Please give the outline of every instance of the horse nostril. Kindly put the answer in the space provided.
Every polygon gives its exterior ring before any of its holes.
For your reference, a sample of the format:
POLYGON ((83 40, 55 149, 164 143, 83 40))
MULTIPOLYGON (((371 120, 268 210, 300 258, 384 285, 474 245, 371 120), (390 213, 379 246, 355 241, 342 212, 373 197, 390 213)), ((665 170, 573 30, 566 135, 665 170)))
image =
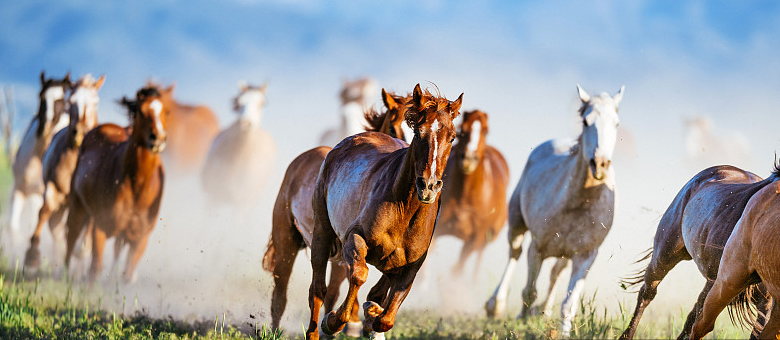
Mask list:
POLYGON ((150 132, 149 136, 150 140, 156 140, 157 138, 157 134, 154 132, 150 132))
POLYGON ((434 187, 437 191, 438 190, 443 186, 443 181, 441 180, 437 180, 434 185, 434 187))
POLYGON ((420 190, 426 189, 425 188, 425 182, 423 178, 421 177, 417 177, 416 182, 416 187, 420 190))
POLYGON ((597 166, 596 160, 594 159, 590 159, 590 166, 594 168, 598 167, 597 166))

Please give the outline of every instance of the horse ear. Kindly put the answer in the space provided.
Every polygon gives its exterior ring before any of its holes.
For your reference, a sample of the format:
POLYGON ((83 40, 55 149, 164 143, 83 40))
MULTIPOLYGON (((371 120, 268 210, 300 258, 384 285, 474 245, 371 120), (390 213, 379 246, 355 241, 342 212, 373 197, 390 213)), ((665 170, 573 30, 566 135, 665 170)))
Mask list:
POLYGON ((397 109, 399 105, 398 104, 392 96, 392 95, 388 94, 384 88, 383 88, 381 93, 384 104, 388 110, 393 110, 397 109))
POLYGON ((613 96, 613 100, 615 103, 615 105, 619 105, 622 99, 625 87, 625 85, 623 85, 618 92, 618 93, 613 96))
POLYGON ((173 82, 163 91, 165 92, 172 95, 173 92, 175 88, 176 84, 177 83, 173 82))
POLYGON ((416 108, 422 107, 424 103, 423 102, 424 98, 419 82, 415 87, 413 91, 413 103, 416 108))
POLYGON ((44 85, 45 83, 45 72, 43 69, 40 74, 40 77, 41 85, 44 85))
POLYGON ((240 79, 237 83, 237 85, 241 92, 242 92, 246 91, 248 87, 247 83, 244 79, 240 79))
POLYGON ((95 84, 95 88, 98 90, 102 87, 105 79, 105 74, 103 74, 97 81, 95 84))
POLYGON ((266 93, 267 85, 268 87, 268 82, 266 82, 268 81, 264 82, 262 86, 260 87, 260 91, 264 94, 266 93))
POLYGON ((579 84, 576 85, 577 88, 579 97, 583 103, 587 103, 589 102, 591 98, 589 94, 588 94, 581 88, 579 84))
POLYGON ((450 101, 449 107, 452 114, 452 119, 456 118, 459 115, 459 111, 461 107, 463 97, 463 93, 461 93, 461 95, 455 101, 451 102, 450 101))
POLYGON ((70 79, 70 71, 68 71, 63 79, 63 81, 71 87, 72 87, 72 83, 70 79))

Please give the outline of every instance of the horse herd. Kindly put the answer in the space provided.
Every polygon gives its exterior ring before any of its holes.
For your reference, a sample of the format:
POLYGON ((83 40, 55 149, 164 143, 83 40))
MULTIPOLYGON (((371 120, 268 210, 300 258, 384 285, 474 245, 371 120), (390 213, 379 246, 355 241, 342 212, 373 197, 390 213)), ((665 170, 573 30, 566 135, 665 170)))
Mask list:
MULTIPOLYGON (((289 163, 272 211, 272 230, 261 266, 273 274, 274 286, 271 305, 272 325, 277 329, 287 302, 288 283, 298 251, 310 247, 312 275, 309 297, 311 316, 305 337, 312 339, 342 331, 354 337, 364 333, 379 339, 391 328, 435 237, 452 234, 464 242, 454 272, 459 274, 471 253, 480 254, 508 223, 509 258, 499 283, 484 307, 489 317, 504 316, 510 280, 520 255, 525 234, 530 231, 527 281, 518 318, 528 317, 537 298, 536 283, 544 258, 556 257, 541 313, 552 316, 555 281, 571 260, 571 276, 561 310, 561 335, 569 336, 586 277, 613 222, 615 207, 614 154, 623 88, 615 94, 590 95, 577 85, 582 132, 577 139, 548 141, 534 148, 508 203, 509 166, 499 151, 487 144, 488 114, 479 110, 460 112, 464 94, 453 101, 416 85, 409 94, 380 91, 384 108, 379 112, 366 105, 375 88, 372 81, 364 79, 343 84, 341 125, 322 136, 323 145, 304 152, 289 163), (367 280, 369 263, 382 274, 360 306, 357 292, 367 280), (340 285, 348 281, 347 295, 335 311, 340 285), (327 263, 331 264, 330 278, 326 281, 327 263), (362 306, 364 321, 357 315, 362 306), (320 319, 323 304, 327 313, 320 319)), ((132 99, 122 98, 131 125, 97 124, 98 91, 106 78, 87 75, 78 80, 46 78, 42 72, 39 109, 29 126, 13 163, 14 183, 9 222, 11 234, 18 233, 24 200, 40 212, 24 261, 26 271, 40 267, 39 246, 43 225, 48 223, 57 245, 66 244, 65 266, 75 257, 90 253, 89 283, 101 276, 103 250, 107 238, 115 238, 115 264, 124 248, 129 248, 123 278, 130 283, 159 215, 166 171, 200 170, 203 188, 214 202, 257 201, 261 178, 267 177, 275 150, 273 139, 260 126, 266 86, 255 87, 242 83, 233 106, 241 117, 220 133, 213 113, 206 107, 179 104, 171 98, 173 89, 147 83, 132 99)), ((693 260, 707 281, 679 336, 699 339, 713 329, 715 319, 728 304, 734 307, 733 316, 753 327, 752 337, 768 338, 780 335, 780 317, 772 300, 780 296, 780 279, 776 204, 780 204, 780 166, 767 179, 731 166, 715 166, 698 173, 682 188, 659 222, 647 268, 628 283, 641 284, 634 316, 621 338, 633 338, 642 314, 665 275, 681 260, 693 260)))

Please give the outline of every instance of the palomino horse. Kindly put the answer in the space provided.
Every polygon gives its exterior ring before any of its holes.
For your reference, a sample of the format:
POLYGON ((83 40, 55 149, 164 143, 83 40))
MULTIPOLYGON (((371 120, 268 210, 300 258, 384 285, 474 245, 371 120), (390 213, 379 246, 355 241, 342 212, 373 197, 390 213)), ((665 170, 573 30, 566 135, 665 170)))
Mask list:
POLYGON ((349 280, 349 289, 343 304, 335 311, 328 312, 322 320, 322 332, 332 334, 344 327, 355 307, 358 289, 365 283, 368 273, 367 262, 383 273, 379 281, 370 291, 364 307, 365 316, 364 329, 382 334, 392 328, 397 311, 408 293, 415 277, 427 254, 438 213, 440 192, 443 185, 442 178, 456 132, 452 121, 459 113, 463 95, 453 102, 421 91, 419 84, 414 89, 411 103, 407 106, 406 119, 415 132, 411 145, 382 133, 368 132, 348 137, 331 150, 322 164, 313 196, 314 226, 311 249, 312 279, 309 295, 311 316, 306 339, 319 339, 318 326, 319 313, 326 291, 325 275, 328 259, 344 262, 349 280))
MULTIPOLYGON (((314 215, 311 202, 319 170, 331 147, 317 147, 301 154, 290 163, 286 172, 273 211, 273 227, 263 262, 263 268, 274 275, 274 287, 271 307, 272 327, 278 328, 287 301, 286 296, 288 284, 295 258, 301 249, 311 246, 314 227, 314 215)), ((366 112, 366 117, 370 124, 367 130, 381 132, 386 134, 403 133, 399 127, 404 121, 406 98, 389 94, 382 89, 382 97, 387 110, 383 113, 366 112)), ((332 261, 330 280, 325 298, 324 305, 327 310, 332 310, 338 297, 340 285, 347 277, 346 268, 332 261)), ((361 335, 361 327, 358 312, 359 307, 355 307, 345 331, 350 336, 357 337, 361 335)))
POLYGON ((154 87, 147 87, 138 91, 134 102, 123 98, 122 102, 127 108, 133 122, 131 127, 125 128, 112 124, 102 124, 91 131, 84 137, 72 183, 67 224, 67 241, 66 266, 68 265, 77 239, 85 225, 92 224, 92 261, 90 271, 90 283, 101 273, 103 249, 107 238, 116 236, 119 244, 114 247, 118 254, 122 244, 129 244, 130 249, 124 274, 125 282, 134 282, 136 267, 146 247, 149 236, 157 221, 164 182, 164 171, 160 154, 165 147, 167 118, 168 112, 162 101, 160 93, 154 87))
POLYGON ((12 240, 20 228, 20 219, 26 203, 37 212, 42 204, 44 189, 42 170, 43 158, 54 134, 68 125, 68 118, 66 98, 72 86, 69 73, 61 80, 45 79, 45 73, 41 72, 40 78, 41 84, 41 90, 39 94, 39 108, 37 113, 33 118, 22 140, 13 165, 14 183, 13 193, 10 202, 10 219, 9 224, 12 240))
MULTIPOLYGON (((72 176, 77 162, 79 149, 85 134, 97 125, 98 93, 104 82, 106 76, 101 76, 97 81, 89 74, 76 82, 69 98, 70 110, 69 126, 56 134, 53 138, 43 160, 43 178, 45 185, 44 203, 39 212, 38 223, 30 241, 30 246, 27 251, 24 264, 26 269, 37 269, 40 264, 39 242, 44 223, 48 222, 53 235, 55 248, 61 244, 65 243, 62 233, 58 232, 62 220, 67 209, 67 200, 70 193, 72 176)), ((61 253, 55 250, 55 254, 61 253)))
POLYGON ((202 185, 212 201, 228 203, 249 208, 256 204, 260 196, 271 171, 276 152, 276 147, 273 139, 268 132, 261 128, 262 108, 265 102, 266 85, 259 87, 248 86, 245 82, 239 82, 240 93, 234 100, 234 109, 240 116, 231 126, 219 133, 212 143, 201 174, 202 185))
MULTIPOLYGON (((647 267, 634 283, 644 283, 639 291, 636 307, 631 322, 620 338, 627 339, 633 337, 644 310, 657 294, 657 287, 670 270, 681 261, 693 259, 701 273, 707 280, 693 308, 689 313, 679 339, 683 339, 690 333, 694 322, 701 311, 707 295, 713 288, 714 281, 721 278, 718 271, 721 261, 725 261, 724 244, 728 249, 727 240, 735 237, 733 232, 741 216, 747 215, 746 207, 765 187, 775 191, 775 182, 778 178, 777 172, 765 180, 750 172, 731 166, 716 166, 701 171, 685 184, 667 209, 660 221, 655 236, 650 262, 647 267)), ((748 293, 744 293, 734 303, 739 317, 744 321, 749 321, 748 293)), ((761 294, 756 294, 756 305, 759 310, 765 311, 767 302, 761 294)), ((764 321, 761 315, 754 326, 754 333, 758 334, 764 321)), ((745 263, 740 265, 747 269, 745 263)), ((731 302, 732 296, 726 302, 731 302)))
POLYGON ((369 105, 368 102, 371 94, 375 93, 376 83, 372 78, 362 78, 352 81, 344 81, 340 97, 342 104, 341 108, 340 127, 329 129, 320 137, 320 145, 332 146, 349 136, 363 132, 365 122, 363 113, 369 105))
MULTIPOLYGON (((693 325, 690 339, 700 339, 714 329, 715 320, 722 310, 737 296, 743 294, 758 282, 762 282, 772 299, 771 308, 765 326, 757 337, 763 339, 775 339, 780 338, 780 273, 780 252, 777 247, 778 243, 780 212, 780 170, 776 164, 773 174, 764 181, 765 185, 750 197, 723 249, 717 276, 704 302, 701 315, 693 325)), ((735 205, 744 205, 743 201, 734 201, 738 196, 730 194, 725 201, 735 205)), ((723 208, 720 204, 717 209, 710 210, 717 215, 723 208)))
POLYGON ((569 336, 573 320, 584 284, 584 280, 597 255, 598 249, 612 226, 614 214, 614 169, 610 166, 616 142, 617 127, 619 122, 618 107, 623 95, 623 86, 613 98, 605 93, 591 97, 577 85, 582 105, 579 111, 582 119, 582 133, 577 140, 549 140, 532 150, 520 180, 510 199, 508 212, 510 253, 509 260, 500 283, 486 305, 488 316, 500 315, 504 313, 509 281, 518 258, 522 251, 522 243, 525 232, 530 230, 532 239, 528 251, 528 274, 527 285, 523 292, 523 305, 518 318, 525 318, 537 295, 535 285, 543 260, 549 257, 558 257, 551 274, 550 287, 544 306, 544 314, 550 316, 554 299, 554 286, 559 274, 567 265, 568 259, 572 259, 573 267, 566 297, 562 305, 562 336, 569 336))
POLYGON ((217 118, 211 109, 203 105, 194 106, 177 102, 173 97, 174 85, 170 85, 164 89, 149 82, 146 86, 157 86, 162 102, 169 112, 167 131, 168 136, 165 151, 162 155, 168 171, 175 174, 189 174, 200 170, 203 165, 212 142, 220 130, 217 118))
POLYGON ((467 259, 472 252, 478 252, 477 266, 478 268, 484 247, 496 237, 506 221, 507 206, 506 199, 506 190, 509 180, 509 169, 506 161, 499 151, 487 144, 486 139, 488 131, 488 117, 486 113, 478 110, 464 112, 461 127, 444 175, 445 185, 442 192, 442 208, 435 233, 435 237, 451 235, 463 240, 464 244, 454 271, 460 275, 467 259))

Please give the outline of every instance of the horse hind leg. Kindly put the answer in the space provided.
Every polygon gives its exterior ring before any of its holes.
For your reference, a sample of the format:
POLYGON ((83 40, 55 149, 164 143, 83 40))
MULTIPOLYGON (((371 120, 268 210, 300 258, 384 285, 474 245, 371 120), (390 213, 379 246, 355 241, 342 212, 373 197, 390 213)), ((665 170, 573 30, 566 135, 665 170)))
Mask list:
POLYGON ((309 296, 310 318, 308 327, 306 331, 306 340, 319 340, 318 324, 320 308, 322 307, 324 297, 327 288, 325 280, 327 266, 329 259, 331 249, 336 236, 331 226, 328 218, 324 199, 318 198, 318 194, 315 189, 315 195, 312 200, 312 204, 314 212, 314 226, 311 249, 312 280, 309 290, 309 296))
POLYGON ((684 325, 682 330, 677 339, 681 340, 685 339, 690 333, 693 325, 697 318, 701 313, 703 305, 708 294, 713 287, 714 281, 708 280, 700 293, 694 306, 687 316, 686 321, 684 325))
MULTIPOLYGON (((766 324, 758 337, 760 339, 776 339, 780 338, 780 303, 772 303, 771 311, 768 317, 768 320, 766 324)), ((773 298, 773 300, 777 300, 773 298)))
MULTIPOLYGON (((700 339, 713 330, 715 321, 717 317, 728 304, 741 292, 749 286, 749 275, 745 267, 740 273, 734 273, 737 275, 724 275, 723 271, 719 271, 718 278, 713 285, 704 302, 701 314, 693 325, 690 334, 690 339, 700 339), (723 279, 723 277, 728 277, 728 279, 723 279)), ((724 263, 719 267, 723 269, 724 263)), ((769 323, 772 323, 771 317, 769 323)))
POLYGON ((547 294, 544 301, 543 305, 544 307, 543 314, 548 317, 552 316, 552 311, 555 299, 555 285, 560 274, 568 265, 568 259, 562 258, 557 258, 550 274, 550 282, 547 294))
POLYGON ((509 284, 518 260, 522 252, 522 245, 526 231, 528 230, 522 215, 519 211, 520 207, 519 202, 514 204, 510 204, 514 209, 510 208, 509 218, 508 239, 510 248, 509 252, 508 261, 506 265, 499 284, 490 298, 485 305, 487 316, 491 318, 504 316, 506 309, 506 301, 509 289, 509 284))
POLYGON ((525 320, 529 315, 530 310, 537 297, 536 282, 538 278, 543 260, 542 256, 535 241, 533 238, 528 253, 528 274, 526 286, 523 290, 522 295, 523 300, 520 313, 519 313, 517 318, 525 320))
MULTIPOLYGON (((125 270, 123 274, 123 279, 125 283, 134 283, 137 279, 137 274, 136 270, 142 256, 147 246, 148 242, 149 234, 146 234, 138 240, 134 242, 129 242, 130 248, 127 255, 127 262, 125 270)), ((93 252, 102 254, 102 249, 98 249, 97 247, 93 247, 93 252)), ((93 254, 94 259, 94 253, 93 254)))
POLYGON ((272 232, 268 255, 273 257, 273 259, 268 259, 266 269, 271 271, 274 281, 271 305, 272 326, 275 330, 279 328, 281 319, 286 308, 288 285, 296 257, 303 245, 304 244, 302 238, 293 225, 287 223, 282 229, 278 228, 275 224, 272 232))
POLYGON ((66 273, 70 267, 71 258, 80 235, 84 227, 87 223, 91 223, 91 219, 84 208, 80 203, 76 197, 71 199, 68 216, 66 224, 66 242, 67 240, 65 260, 64 258, 66 273))

